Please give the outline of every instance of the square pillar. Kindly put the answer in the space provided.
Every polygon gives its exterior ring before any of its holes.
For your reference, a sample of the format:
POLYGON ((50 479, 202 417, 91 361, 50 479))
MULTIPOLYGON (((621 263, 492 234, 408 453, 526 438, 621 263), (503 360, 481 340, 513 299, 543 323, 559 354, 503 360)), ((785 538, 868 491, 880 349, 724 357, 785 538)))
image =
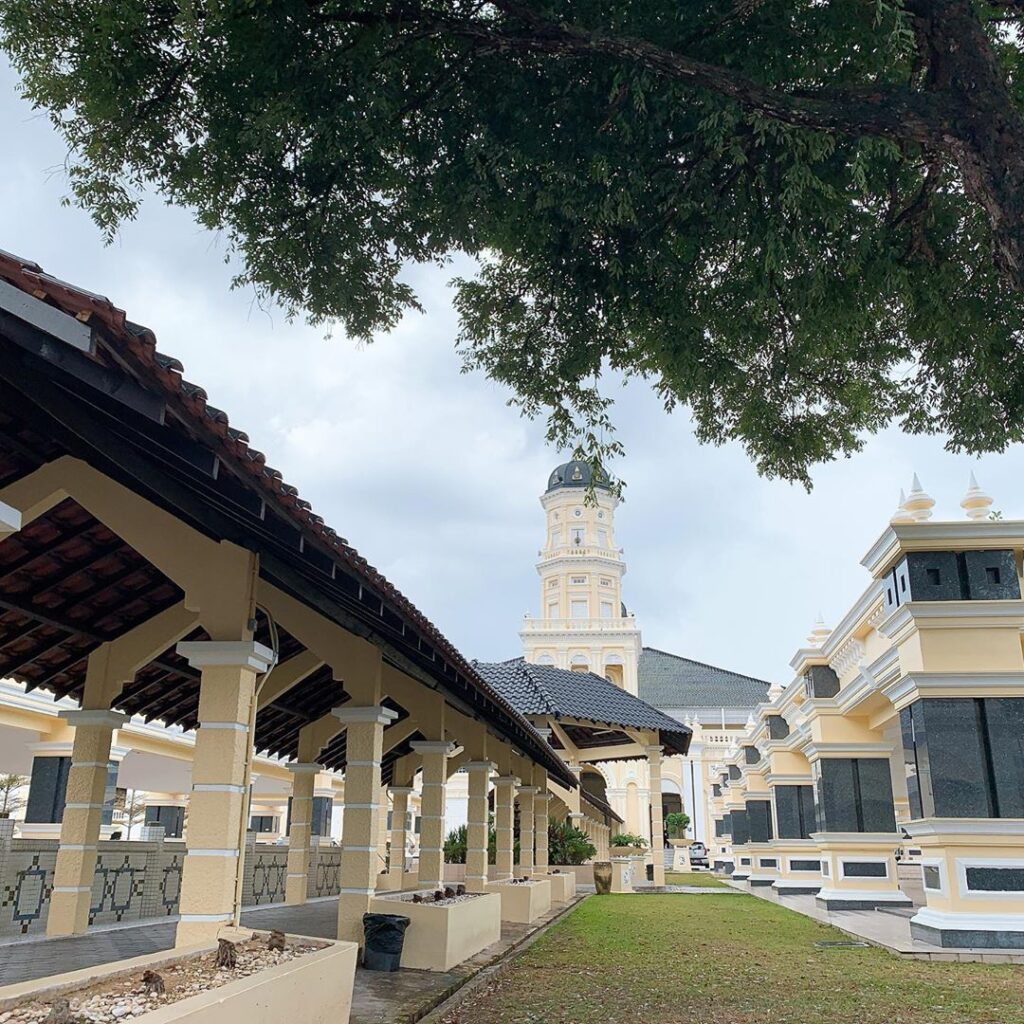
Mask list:
POLYGON ((514 798, 515 788, 520 780, 514 776, 500 776, 494 780, 495 798, 496 859, 494 867, 493 880, 504 880, 512 877, 514 868, 514 798))
POLYGON ((489 814, 488 809, 488 793, 490 777, 495 766, 491 761, 469 761, 465 766, 468 778, 467 850, 465 884, 469 892, 486 892, 488 877, 489 814))
POLYGON ((398 717, 396 711, 377 705, 354 707, 345 704, 332 712, 346 727, 347 755, 338 912, 338 938, 363 944, 362 915, 367 912, 375 892, 379 872, 378 847, 379 819, 384 812, 379 800, 384 727, 398 717))
POLYGON ((60 716, 75 728, 70 769, 68 773, 63 815, 47 929, 48 936, 83 934, 88 928, 98 844, 110 769, 110 755, 113 731, 128 721, 128 716, 105 710, 62 711, 60 716))
POLYGON ((307 900, 314 789, 316 776, 322 769, 318 763, 294 763, 287 766, 292 775, 292 797, 288 852, 285 902, 290 905, 302 905, 307 900))
POLYGON ((535 798, 538 791, 537 787, 527 786, 519 788, 520 828, 520 875, 531 875, 535 872, 534 831, 535 798))
POLYGON ((549 825, 548 806, 550 796, 545 787, 534 797, 534 831, 535 853, 535 873, 540 874, 546 874, 549 869, 549 858, 548 829, 549 825))
POLYGON ((418 879, 420 887, 432 890, 444 887, 445 794, 447 778, 447 760, 454 746, 448 741, 428 741, 415 741, 410 744, 413 751, 422 756, 421 824, 418 879))
POLYGON ((664 834, 662 800, 662 748, 656 744, 646 748, 650 782, 649 786, 651 815, 651 851, 653 866, 653 880, 655 885, 662 887, 665 883, 664 856, 664 834))
POLYGON ((392 820, 390 854, 390 871, 395 872, 405 873, 407 834, 408 806, 409 797, 414 791, 412 786, 390 786, 389 790, 392 801, 392 820))
POLYGON ((244 819, 248 811, 246 772, 252 756, 253 739, 249 730, 257 674, 266 672, 274 659, 271 650, 252 641, 200 641, 178 643, 176 650, 200 671, 199 727, 194 748, 192 782, 187 833, 187 852, 183 867, 179 917, 175 945, 213 944, 220 929, 233 922, 240 893, 236 884, 244 868, 244 819))

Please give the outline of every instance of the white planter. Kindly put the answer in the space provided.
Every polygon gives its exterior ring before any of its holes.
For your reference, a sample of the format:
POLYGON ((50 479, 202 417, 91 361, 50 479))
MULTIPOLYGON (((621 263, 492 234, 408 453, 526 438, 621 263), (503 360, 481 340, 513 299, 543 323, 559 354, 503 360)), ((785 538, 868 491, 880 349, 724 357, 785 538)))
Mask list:
MULTIPOLYGON (((221 986, 160 1007, 132 1019, 143 1024, 274 1024, 293 1019, 299 1006, 303 1024, 343 1024, 349 1020, 358 947, 352 942, 332 941, 322 950, 311 952, 221 986)), ((77 993, 103 982, 150 969, 158 970, 194 957, 211 954, 215 947, 202 945, 157 953, 0 988, 0 1014, 22 1003, 35 1000, 50 1001, 59 995, 72 1001, 77 993)), ((311 939, 319 943, 327 940, 311 939)))

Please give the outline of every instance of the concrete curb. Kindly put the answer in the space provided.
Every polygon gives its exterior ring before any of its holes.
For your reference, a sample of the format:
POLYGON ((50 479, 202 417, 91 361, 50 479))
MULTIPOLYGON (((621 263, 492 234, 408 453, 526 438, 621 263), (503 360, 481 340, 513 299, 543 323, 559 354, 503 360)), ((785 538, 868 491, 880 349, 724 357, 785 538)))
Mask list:
POLYGON ((483 985, 496 977, 552 927, 563 919, 593 894, 583 894, 567 905, 553 917, 533 932, 525 936, 493 960, 446 989, 412 1015, 408 1015, 395 1024, 439 1024, 444 1015, 454 1009, 471 994, 483 985))

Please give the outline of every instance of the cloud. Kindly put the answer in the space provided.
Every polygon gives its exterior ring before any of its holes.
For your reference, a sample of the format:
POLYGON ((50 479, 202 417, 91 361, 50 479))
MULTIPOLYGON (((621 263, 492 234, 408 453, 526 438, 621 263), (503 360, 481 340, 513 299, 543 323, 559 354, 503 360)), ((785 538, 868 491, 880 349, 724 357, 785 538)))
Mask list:
MULTIPOLYGON (((525 421, 506 405, 507 393, 478 374, 463 375, 453 346, 456 324, 446 280, 466 267, 416 268, 410 272, 428 312, 407 317, 392 334, 363 347, 255 307, 250 293, 231 290, 223 241, 197 228, 187 213, 152 200, 106 249, 86 214, 62 206, 64 150, 47 122, 16 97, 13 74, 0 73, 0 120, 9 127, 0 161, 1 247, 38 262, 49 272, 106 295, 156 332, 161 349, 183 360, 187 378, 200 384, 324 518, 386 574, 470 657, 494 659, 518 655, 520 616, 539 607, 535 562, 545 526, 537 498, 560 454, 545 447, 542 424, 525 421)), ((976 460, 944 453, 939 438, 909 438, 887 430, 856 457, 818 468, 812 495, 792 485, 759 479, 739 446, 699 447, 684 412, 667 416, 647 388, 634 384, 617 392, 616 422, 629 455, 616 469, 629 485, 617 519, 617 537, 626 550, 625 600, 643 628, 645 643, 769 679, 789 680, 788 661, 820 611, 834 624, 869 582, 858 560, 883 527, 915 468, 940 504, 937 513, 954 519, 972 466, 1008 518, 1023 511, 1015 503, 1018 452, 976 460)))

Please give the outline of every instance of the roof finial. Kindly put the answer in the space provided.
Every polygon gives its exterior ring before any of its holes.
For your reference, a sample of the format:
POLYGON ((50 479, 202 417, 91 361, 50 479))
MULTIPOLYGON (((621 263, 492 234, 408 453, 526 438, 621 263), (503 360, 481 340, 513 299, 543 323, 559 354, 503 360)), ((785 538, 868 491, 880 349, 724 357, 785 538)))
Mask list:
POLYGON ((906 507, 906 503, 907 499, 904 491, 901 487, 899 494, 899 501, 898 506, 890 518, 890 523, 907 523, 913 521, 913 517, 906 507))
POLYGON ((767 692, 768 701, 774 701, 784 692, 784 688, 777 681, 772 683, 767 692))
POLYGON ((916 473, 914 473, 910 493, 903 505, 914 521, 921 522, 930 519, 935 502, 933 498, 925 492, 916 473))
POLYGON ((993 498, 984 492, 978 484, 973 470, 969 478, 969 487, 960 503, 968 518, 974 520, 986 519, 989 514, 989 509, 993 502, 993 498))
POLYGON ((825 625, 823 617, 819 610, 812 630, 807 638, 808 643, 814 647, 821 647, 831 634, 831 629, 825 625))

